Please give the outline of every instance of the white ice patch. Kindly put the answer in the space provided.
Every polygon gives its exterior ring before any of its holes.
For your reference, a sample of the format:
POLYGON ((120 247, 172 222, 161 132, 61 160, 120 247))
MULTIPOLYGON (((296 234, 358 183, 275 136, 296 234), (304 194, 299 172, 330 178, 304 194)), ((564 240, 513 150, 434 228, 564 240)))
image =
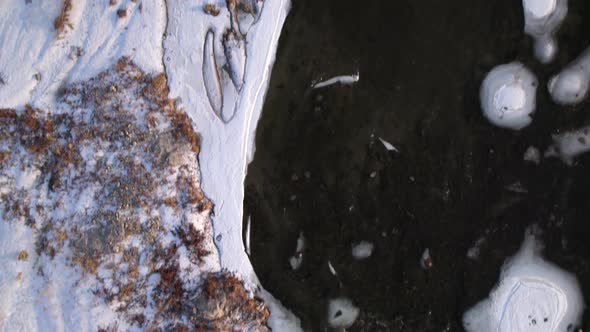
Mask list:
POLYGON ((26 190, 30 190, 33 186, 37 180, 41 172, 38 168, 31 166, 19 168, 13 168, 13 174, 15 174, 15 183, 17 188, 26 190))
POLYGON ((554 143, 546 149, 545 156, 548 157, 558 157, 569 166, 573 163, 573 158, 580 154, 590 151, 590 127, 584 127, 576 130, 554 135, 552 137, 554 143))
POLYGON ((468 249, 466 256, 470 259, 475 260, 479 259, 481 248, 485 243, 485 239, 486 238, 482 237, 476 241, 472 247, 468 249))
POLYGON ((537 79, 525 66, 517 62, 496 66, 486 77, 483 82, 480 91, 480 100, 482 109, 485 117, 492 123, 498 126, 515 130, 519 130, 529 125, 532 121, 531 114, 535 111, 537 79))
POLYGON ((537 59, 543 63, 549 63, 554 59, 557 52, 558 46, 554 36, 555 31, 560 26, 568 12, 568 7, 567 0, 523 0, 525 24, 524 32, 535 39, 534 51, 537 59))
POLYGON ((568 65, 558 74, 550 79, 548 84, 548 88, 552 98, 556 103, 564 105, 571 105, 579 103, 587 97, 590 81, 590 48, 587 48, 581 55, 568 65))
POLYGON ((148 73, 163 72, 161 42, 166 22, 166 10, 164 2, 129 2, 125 7, 128 16, 120 18, 117 14, 118 6, 110 6, 108 1, 94 1, 82 0, 72 1, 72 7, 63 31, 59 33, 54 27, 54 22, 61 10, 62 1, 30 1, 10 0, 3 1, 0 13, 0 44, 3 50, 0 59, 0 107, 18 108, 27 103, 45 109, 51 109, 55 93, 63 83, 69 83, 90 78, 107 69, 122 56, 128 56, 140 67, 148 73))
POLYGON ((353 75, 343 75, 334 77, 324 81, 317 82, 312 84, 312 88, 316 89, 325 87, 336 84, 349 85, 353 84, 359 81, 360 78, 359 73, 357 73, 353 75))
POLYGON ((296 249, 294 255, 290 257, 289 262, 293 270, 298 270, 301 265, 303 261, 303 255, 305 248, 305 239, 303 233, 301 232, 297 240, 296 249))
POLYGON ((543 260, 539 254, 541 247, 531 230, 525 234, 525 240, 520 250, 515 256, 506 261, 502 269, 499 282, 495 289, 491 292, 489 298, 481 301, 463 315, 463 325, 468 332, 526 332, 534 331, 543 332, 566 331, 570 325, 574 326, 578 323, 584 308, 584 303, 578 283, 574 276, 554 265, 543 260))
POLYGON ((529 146, 525 152, 523 156, 523 160, 529 162, 531 162, 535 164, 539 164, 541 159, 541 155, 539 149, 533 146, 529 146))
POLYGON ((383 145, 386 149, 388 151, 390 151, 399 152, 399 151, 395 146, 381 138, 380 136, 379 138, 378 138, 383 145))
POLYGON ((367 241, 362 241, 352 247, 352 255, 355 259, 362 260, 367 258, 371 256, 374 248, 373 244, 367 241))
POLYGON ((329 301, 328 310, 328 315, 327 317, 329 325, 333 328, 347 328, 351 326, 356 320, 359 314, 359 310, 349 299, 345 298, 337 298, 329 301))

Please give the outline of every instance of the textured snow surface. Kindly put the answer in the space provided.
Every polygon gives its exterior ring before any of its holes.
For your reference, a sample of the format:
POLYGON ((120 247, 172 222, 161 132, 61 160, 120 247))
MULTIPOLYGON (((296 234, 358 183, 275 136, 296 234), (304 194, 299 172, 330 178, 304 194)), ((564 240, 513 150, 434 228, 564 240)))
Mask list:
MULTIPOLYGON (((97 326, 129 331, 161 326, 165 329, 204 322, 230 324, 240 317, 248 326, 234 325, 240 330, 257 330, 266 319, 264 305, 230 290, 230 299, 212 294, 207 303, 229 309, 223 314, 203 317, 190 316, 191 312, 208 312, 208 304, 195 302, 210 279, 216 287, 235 289, 230 272, 244 279, 250 291, 259 285, 241 242, 243 185, 247 162, 252 158, 255 127, 261 110, 280 31, 288 10, 289 1, 245 1, 240 10, 228 10, 223 3, 207 13, 206 1, 58 1, 54 2, 10 0, 0 3, 0 108, 16 108, 2 111, 2 130, 9 132, 0 141, 0 258, 6 268, 0 269, 0 330, 96 330, 97 326), (124 56, 126 67, 106 72, 124 56), (215 221, 210 221, 211 204, 204 194, 215 203, 215 221), (210 50, 205 50, 206 32, 212 31, 210 50), (206 85, 217 89, 212 103, 206 85), (166 112, 177 104, 182 105, 182 112, 166 112), (164 98, 169 84, 174 101, 164 98), (147 186, 150 199, 142 196, 147 186)), ((273 310, 269 325, 279 331, 298 330, 299 321, 267 293, 263 296, 273 310)))
POLYGON ((574 276, 558 267, 544 260, 540 256, 541 246, 534 234, 535 230, 531 228, 525 235, 525 240, 519 252, 513 257, 506 261, 502 269, 499 282, 488 298, 480 302, 464 314, 463 321, 465 329, 469 332, 495 332, 544 331, 548 332, 569 330, 567 326, 576 326, 580 319, 585 306, 577 280, 574 276))

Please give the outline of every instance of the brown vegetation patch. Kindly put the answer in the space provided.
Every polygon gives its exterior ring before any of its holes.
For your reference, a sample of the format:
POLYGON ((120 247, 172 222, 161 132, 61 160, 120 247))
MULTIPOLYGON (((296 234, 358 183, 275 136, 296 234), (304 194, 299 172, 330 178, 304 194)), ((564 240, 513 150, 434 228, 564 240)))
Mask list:
POLYGON ((219 15, 220 11, 215 4, 205 4, 203 7, 203 12, 209 15, 215 16, 215 17, 219 15))
POLYGON ((73 25, 70 21, 70 13, 73 7, 73 0, 64 0, 59 16, 55 19, 54 23, 54 27, 56 31, 56 36, 61 37, 67 28, 73 29, 73 25))
MULTIPOLYGON (((251 297, 237 278, 226 273, 211 274, 201 287, 196 279, 209 268, 205 263, 214 249, 208 216, 213 206, 200 188, 198 162, 200 138, 193 128, 192 121, 169 97, 166 75, 146 75, 127 58, 122 58, 113 68, 87 81, 65 86, 60 91, 58 108, 50 113, 28 106, 22 111, 0 109, 0 144, 9 147, 0 153, 1 184, 7 187, 0 198, 1 222, 21 222, 35 229, 37 255, 53 258, 63 254, 70 263, 79 267, 96 282, 93 292, 133 326, 147 330, 209 331, 258 327, 257 331, 265 331, 268 311, 260 301, 251 297), (27 184, 17 187, 13 170, 17 168, 27 176, 27 184)), ((119 331, 122 327, 115 325, 103 328, 107 331, 119 331)), ((17 258, 23 260, 28 256, 21 252, 17 258)))

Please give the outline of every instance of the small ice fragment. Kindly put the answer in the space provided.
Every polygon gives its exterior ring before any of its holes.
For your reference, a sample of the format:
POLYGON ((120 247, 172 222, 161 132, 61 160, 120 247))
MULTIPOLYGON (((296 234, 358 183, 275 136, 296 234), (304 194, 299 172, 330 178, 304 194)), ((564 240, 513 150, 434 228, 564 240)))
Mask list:
POLYGON ((328 259, 328 266, 331 273, 335 276, 337 276, 337 273, 330 261, 328 259))
POLYGON ((523 194, 527 194, 528 192, 528 190, 518 181, 516 182, 511 184, 505 187, 506 190, 514 193, 523 194))
POLYGON ((350 85, 355 83, 359 81, 360 77, 358 71, 357 74, 351 75, 343 75, 334 77, 327 80, 312 84, 312 88, 315 89, 326 87, 332 85, 339 83, 343 85, 350 85))
POLYGON ((476 260, 479 258, 481 247, 485 242, 485 238, 481 237, 474 243, 473 247, 469 248, 466 255, 469 259, 476 260))
POLYGON ((525 235, 524 243, 518 253, 504 263, 498 284, 490 294, 489 298, 478 303, 463 315, 463 326, 467 332, 526 331, 567 331, 569 326, 575 326, 579 321, 584 307, 584 303, 576 277, 554 265, 543 260, 540 255, 541 246, 533 233, 529 229, 525 235))
POLYGON ((297 238, 296 252, 303 252, 303 251, 305 248, 305 239, 303 233, 304 232, 300 232, 298 239, 297 238))
POLYGON ((426 248, 423 253, 420 260, 420 266, 424 269, 428 269, 432 268, 433 264, 433 262, 432 258, 430 254, 429 248, 426 248))
POLYGON ((245 233, 245 248, 246 252, 248 255, 249 256, 251 255, 250 248, 250 239, 251 221, 251 216, 248 216, 246 228, 245 233))
POLYGON ((293 270, 297 270, 301 265, 303 260, 303 254, 305 247, 305 239, 303 235, 303 232, 300 232, 297 242, 295 253, 294 255, 290 257, 289 261, 291 266, 293 270))
POLYGON ((538 165, 540 162, 541 157, 539 149, 533 146, 529 146, 525 152, 523 156, 523 159, 528 162, 531 162, 538 165))
POLYGON ((492 123, 498 126, 515 130, 519 130, 529 125, 532 121, 531 114, 535 111, 537 79, 532 72, 519 62, 513 62, 508 64, 500 65, 491 70, 483 81, 480 91, 480 100, 482 109, 485 117, 492 123))
POLYGON ((329 325, 333 328, 347 328, 351 326, 356 320, 359 314, 359 310, 349 299, 341 297, 329 301, 328 310, 328 317, 327 317, 329 325))
POLYGON ((289 262, 291 266, 292 269, 295 270, 299 269, 302 263, 303 257, 302 255, 296 255, 290 257, 289 262))
POLYGON ((529 35, 535 40, 534 47, 535 57, 542 63, 549 63, 554 59, 557 52, 558 46, 554 37, 554 33, 563 21, 568 11, 568 7, 567 0, 523 0, 525 25, 524 29, 525 33, 529 35))
POLYGON ((549 91, 554 102, 564 105, 571 105, 579 103, 587 97, 590 81, 590 48, 587 48, 579 57, 569 64, 558 74, 550 79, 548 86, 549 91))
POLYGON ((366 259, 367 258, 371 256, 374 248, 374 245, 371 243, 364 240, 353 246, 352 251, 352 255, 355 259, 360 260, 366 259))
POLYGON ((590 126, 588 127, 583 127, 573 131, 569 131, 562 134, 557 134, 552 136, 554 143, 546 150, 545 155, 547 157, 558 157, 569 166, 573 163, 573 158, 580 154, 590 151, 590 126))
POLYGON ((394 146, 390 143, 384 140, 383 140, 380 136, 379 139, 386 149, 387 151, 391 151, 398 152, 400 151, 394 146))

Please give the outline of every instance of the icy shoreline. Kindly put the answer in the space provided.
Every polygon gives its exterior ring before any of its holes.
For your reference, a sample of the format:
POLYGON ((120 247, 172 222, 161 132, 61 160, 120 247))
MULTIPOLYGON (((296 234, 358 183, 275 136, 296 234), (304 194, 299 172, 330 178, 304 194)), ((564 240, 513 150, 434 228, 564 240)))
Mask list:
MULTIPOLYGON (((0 15, 0 42, 7 54, 19 55, 9 57, 0 55, 0 106, 22 110, 27 103, 49 114, 56 112, 58 95, 66 84, 86 80, 112 67, 121 57, 126 56, 148 74, 166 73, 171 95, 192 120, 194 129, 201 137, 201 150, 199 156, 201 188, 215 206, 211 223, 214 229, 207 234, 213 238, 218 252, 202 267, 202 271, 226 270, 237 274, 251 291, 259 290, 258 294, 272 310, 269 325, 281 331, 298 330, 297 319, 261 288, 245 251, 242 239, 242 207, 244 192, 243 184, 247 166, 254 153, 254 135, 269 81, 280 32, 289 8, 289 1, 251 1, 253 19, 247 15, 233 13, 224 6, 208 8, 205 0, 196 4, 173 0, 163 2, 107 1, 97 5, 87 1, 65 2, 58 4, 32 3, 14 0, 1 5, 4 9, 0 15), (221 110, 212 109, 205 86, 203 57, 207 31, 215 31, 211 53, 216 62, 223 64, 223 58, 227 57, 227 66, 235 70, 226 72, 224 67, 217 68, 224 106, 221 110), (23 26, 32 16, 37 16, 37 26, 23 26), (237 17, 244 20, 242 27, 237 25, 237 17)), ((84 303, 83 310, 94 310, 92 315, 83 314, 82 324, 93 327, 98 310, 84 297, 79 297, 84 303)), ((83 285, 65 284, 55 290, 54 298, 63 299, 83 285)), ((3 233, 7 247, 1 251, 3 259, 16 263, 15 250, 3 233)), ((23 309, 16 322, 25 322, 37 309, 35 305, 23 309)), ((11 302, 4 302, 0 308, 0 323, 10 315, 11 302)), ((57 312, 49 326, 68 328, 70 322, 61 320, 57 312)), ((13 274, 0 273, 0 284, 8 285, 13 274)), ((41 290, 34 288, 20 298, 34 299, 41 290)), ((18 231, 24 245, 31 235, 25 230, 5 229, 18 231)), ((117 321, 113 313, 100 322, 117 321)), ((57 260, 47 264, 67 265, 65 261, 58 264, 57 260)), ((57 305, 54 310, 59 310, 68 303, 57 305)), ((27 248, 35 247, 32 241, 27 248)))

